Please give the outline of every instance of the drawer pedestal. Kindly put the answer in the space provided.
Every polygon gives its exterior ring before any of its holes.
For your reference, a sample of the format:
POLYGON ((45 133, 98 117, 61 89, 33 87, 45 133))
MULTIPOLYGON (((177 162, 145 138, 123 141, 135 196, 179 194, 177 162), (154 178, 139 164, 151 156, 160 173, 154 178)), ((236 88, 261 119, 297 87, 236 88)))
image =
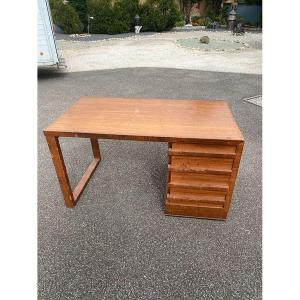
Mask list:
POLYGON ((240 142, 236 144, 226 145, 221 143, 209 144, 191 144, 169 143, 168 158, 168 169, 165 210, 166 215, 206 218, 213 219, 226 219, 230 205, 241 156, 244 142, 240 142))

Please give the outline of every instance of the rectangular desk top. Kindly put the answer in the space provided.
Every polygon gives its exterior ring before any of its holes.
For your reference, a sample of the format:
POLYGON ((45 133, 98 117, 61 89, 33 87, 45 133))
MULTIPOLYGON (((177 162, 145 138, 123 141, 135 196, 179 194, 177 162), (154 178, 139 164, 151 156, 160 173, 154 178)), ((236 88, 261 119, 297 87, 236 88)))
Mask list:
POLYGON ((172 142, 184 141, 188 142, 209 141, 216 141, 239 142, 244 140, 242 135, 234 119, 226 102, 214 100, 181 100, 159 99, 134 99, 114 98, 82 97, 67 111, 44 130, 44 134, 48 136, 87 137, 133 140, 159 141, 172 142))

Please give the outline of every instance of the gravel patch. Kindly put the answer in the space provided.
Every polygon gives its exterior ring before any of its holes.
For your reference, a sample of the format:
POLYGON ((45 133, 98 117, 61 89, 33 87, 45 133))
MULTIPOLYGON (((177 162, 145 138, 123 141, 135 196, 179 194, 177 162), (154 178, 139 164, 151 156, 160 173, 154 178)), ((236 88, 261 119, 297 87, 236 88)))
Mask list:
POLYGON ((222 40, 212 39, 207 44, 205 43, 200 43, 199 38, 189 38, 185 39, 181 39, 177 40, 177 44, 182 47, 184 47, 190 49, 204 51, 234 51, 246 49, 248 46, 249 48, 248 44, 237 41, 222 40))

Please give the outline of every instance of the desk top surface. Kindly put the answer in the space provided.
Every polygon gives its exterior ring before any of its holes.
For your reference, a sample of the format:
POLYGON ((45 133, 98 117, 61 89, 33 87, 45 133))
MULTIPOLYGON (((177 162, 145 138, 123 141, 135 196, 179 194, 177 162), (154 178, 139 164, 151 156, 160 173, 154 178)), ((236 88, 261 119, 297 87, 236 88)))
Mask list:
POLYGON ((61 116, 57 119, 44 130, 45 135, 60 136, 70 136, 87 137, 93 135, 94 137, 103 138, 137 140, 162 141, 168 142, 183 141, 195 142, 205 140, 243 141, 243 137, 234 119, 226 102, 214 100, 188 100, 154 99, 136 99, 114 98, 86 97, 82 97, 61 116))

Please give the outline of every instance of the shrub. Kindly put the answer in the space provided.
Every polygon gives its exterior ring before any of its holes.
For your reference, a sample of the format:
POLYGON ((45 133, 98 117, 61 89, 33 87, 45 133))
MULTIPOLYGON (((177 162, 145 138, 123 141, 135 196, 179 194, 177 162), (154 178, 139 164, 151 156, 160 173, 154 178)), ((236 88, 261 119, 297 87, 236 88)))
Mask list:
POLYGON ((185 25, 185 24, 184 20, 179 20, 181 21, 176 21, 175 26, 178 27, 184 27, 185 25))
POLYGON ((87 28, 87 15, 94 17, 90 22, 90 33, 116 34, 133 31, 134 27, 134 18, 136 14, 140 15, 140 21, 143 31, 161 31, 169 29, 175 26, 176 22, 183 21, 174 0, 148 0, 143 4, 139 4, 140 0, 117 0, 113 1, 109 0, 69 0, 69 4, 65 4, 60 0, 50 0, 54 22, 59 26, 67 33, 78 33, 83 31, 83 23, 87 28))
POLYGON ((213 22, 211 18, 207 17, 205 17, 204 19, 203 17, 202 26, 207 26, 205 27, 210 28, 211 27, 213 22))
POLYGON ((90 24, 90 32, 95 33, 114 34, 128 32, 130 29, 130 21, 128 18, 128 14, 124 12, 125 5, 121 5, 118 1, 113 7, 111 0, 90 0, 88 3, 88 11, 89 15, 94 17, 90 24))
POLYGON ((211 18, 207 17, 199 16, 193 16, 191 19, 193 25, 205 26, 209 27, 210 26, 212 22, 211 18))
POLYGON ((206 15, 211 21, 212 22, 218 22, 222 25, 226 25, 227 24, 228 12, 228 8, 224 7, 225 8, 221 8, 217 11, 215 11, 211 9, 207 9, 206 14, 206 15))
POLYGON ((61 28, 64 32, 69 34, 74 33, 81 33, 83 30, 83 25, 80 20, 78 15, 73 7, 68 4, 64 4, 62 0, 50 0, 50 4, 53 21, 53 22, 61 28))
POLYGON ((131 29, 129 30, 133 32, 135 24, 134 23, 134 16, 140 13, 140 9, 139 0, 117 0, 114 6, 114 10, 117 18, 127 24, 127 26, 131 29))
POLYGON ((144 31, 156 31, 160 32, 171 28, 175 26, 176 22, 179 18, 179 12, 174 0, 149 0, 145 2, 145 3, 141 5, 141 9, 140 13, 142 29, 144 31))
POLYGON ((191 18, 191 22, 193 26, 195 26, 200 25, 201 19, 201 17, 199 16, 192 16, 191 18))
POLYGON ((78 15, 82 23, 83 24, 85 29, 87 28, 87 22, 88 24, 87 17, 88 19, 87 12, 87 1, 85 0, 68 0, 68 3, 74 8, 78 15))

